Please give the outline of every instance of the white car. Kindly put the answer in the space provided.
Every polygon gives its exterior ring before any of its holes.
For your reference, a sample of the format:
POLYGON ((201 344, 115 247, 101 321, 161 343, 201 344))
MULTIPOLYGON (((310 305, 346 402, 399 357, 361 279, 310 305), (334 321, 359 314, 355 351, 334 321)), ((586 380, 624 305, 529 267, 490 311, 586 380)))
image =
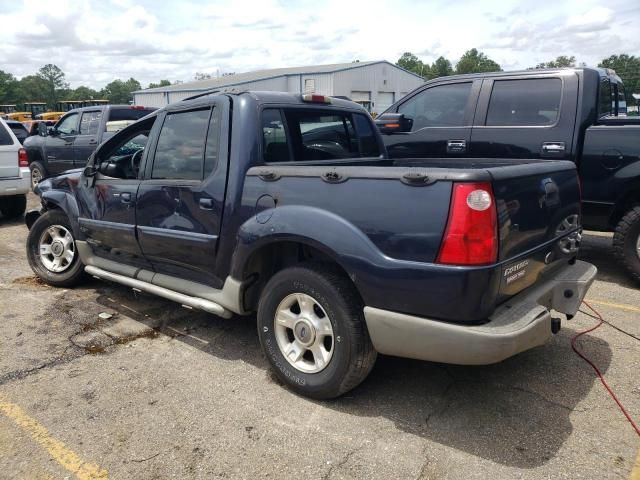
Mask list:
POLYGON ((23 215, 26 209, 26 195, 30 188, 30 171, 26 152, 12 131, 7 125, 4 120, 0 119, 0 212, 6 218, 15 218, 23 215))

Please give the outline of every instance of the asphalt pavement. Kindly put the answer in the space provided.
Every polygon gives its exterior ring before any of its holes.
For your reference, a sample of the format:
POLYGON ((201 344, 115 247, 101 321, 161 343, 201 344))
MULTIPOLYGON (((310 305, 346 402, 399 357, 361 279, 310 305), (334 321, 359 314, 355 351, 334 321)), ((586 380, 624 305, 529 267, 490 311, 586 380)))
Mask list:
MULTIPOLYGON (((258 345, 254 318, 223 319, 95 279, 76 289, 56 289, 42 284, 33 276, 25 257, 26 226, 0 218, 0 478, 33 479, 81 478, 144 479, 184 478, 461 479, 629 479, 640 448, 640 440, 588 365, 571 350, 570 338, 598 321, 580 312, 547 344, 490 367, 460 367, 380 356, 371 376, 359 387, 337 401, 311 401, 287 391, 271 373, 258 345)), ((606 324, 581 338, 579 346, 597 365, 635 420, 640 420, 640 290, 613 261, 610 250, 611 235, 587 233, 581 258, 598 265, 599 275, 587 298, 593 307, 624 333, 606 324)))

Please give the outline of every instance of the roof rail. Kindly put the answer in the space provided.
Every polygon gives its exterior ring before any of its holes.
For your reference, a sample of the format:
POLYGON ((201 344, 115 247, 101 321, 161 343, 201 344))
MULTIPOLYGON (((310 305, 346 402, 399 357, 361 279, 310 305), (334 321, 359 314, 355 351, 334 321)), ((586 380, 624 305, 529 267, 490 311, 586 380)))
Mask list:
POLYGON ((186 101, 195 99, 208 95, 215 93, 217 93, 221 91, 220 89, 211 89, 213 90, 208 90, 204 91, 192 96, 182 99, 182 101, 186 101))

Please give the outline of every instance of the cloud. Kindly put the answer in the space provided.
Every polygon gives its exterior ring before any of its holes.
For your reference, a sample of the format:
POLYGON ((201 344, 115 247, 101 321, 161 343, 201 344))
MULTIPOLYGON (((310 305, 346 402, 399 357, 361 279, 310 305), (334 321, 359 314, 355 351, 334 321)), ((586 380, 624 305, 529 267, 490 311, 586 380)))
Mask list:
POLYGON ((16 1, 0 7, 0 21, 3 26, 3 40, 0 44, 1 68, 18 76, 30 75, 47 63, 54 63, 64 70, 72 87, 84 84, 98 89, 115 78, 137 78, 143 85, 163 79, 190 81, 195 72, 219 73, 247 71, 257 69, 383 59, 395 62, 405 50, 413 52, 427 63, 442 55, 454 62, 469 48, 479 48, 508 68, 524 68, 560 55, 575 55, 579 60, 594 64, 606 56, 623 51, 633 54, 640 52, 640 39, 632 34, 632 26, 640 24, 640 9, 630 4, 630 0, 486 0, 482 2, 430 2, 367 0, 318 0, 312 3, 277 0, 188 0, 179 3, 144 0, 100 0, 43 2, 39 0, 16 1))

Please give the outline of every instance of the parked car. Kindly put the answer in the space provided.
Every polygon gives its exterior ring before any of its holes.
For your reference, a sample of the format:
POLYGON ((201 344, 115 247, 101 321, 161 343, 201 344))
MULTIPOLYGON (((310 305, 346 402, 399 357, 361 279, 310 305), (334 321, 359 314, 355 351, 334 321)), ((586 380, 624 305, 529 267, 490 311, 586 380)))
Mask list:
POLYGON ((39 135, 30 137, 26 140, 24 144, 29 159, 32 187, 42 179, 76 167, 84 166, 88 158, 102 141, 114 134, 106 128, 109 122, 130 121, 135 121, 155 110, 154 108, 124 105, 107 105, 81 108, 69 111, 51 128, 45 128, 45 124, 39 124, 39 135))
POLYGON ((574 163, 566 161, 477 159, 472 165, 449 159, 388 160, 380 137, 369 114, 355 103, 317 95, 298 96, 271 91, 203 95, 167 106, 115 134, 98 148, 85 167, 41 182, 35 187, 43 208, 27 213, 29 265, 49 285, 68 288, 81 282, 85 273, 173 300, 185 306, 227 317, 256 312, 259 338, 266 357, 281 380, 297 392, 320 399, 339 396, 357 385, 369 374, 378 353, 457 364, 484 364, 496 362, 541 344, 560 328, 560 319, 551 317, 550 309, 573 316, 596 274, 596 267, 576 259, 580 236, 580 192, 574 163))
POLYGON ((0 212, 6 218, 15 218, 20 216, 26 211, 26 194, 29 190, 30 185, 29 178, 29 171, 26 153, 19 140, 13 131, 8 125, 9 121, 0 119, 0 212))
POLYGON ((5 122, 6 124, 14 134, 20 143, 23 144, 25 139, 29 136, 27 128, 20 122, 13 120, 6 120, 5 122))
POLYGON ((444 77, 428 82, 391 106, 376 122, 381 129, 389 155, 394 158, 417 157, 447 157, 470 162, 475 158, 538 158, 571 160, 577 164, 582 184, 583 224, 586 229, 614 232, 614 253, 635 279, 640 280, 640 117, 627 117, 623 82, 612 70, 595 68, 573 68, 475 74, 444 77))

